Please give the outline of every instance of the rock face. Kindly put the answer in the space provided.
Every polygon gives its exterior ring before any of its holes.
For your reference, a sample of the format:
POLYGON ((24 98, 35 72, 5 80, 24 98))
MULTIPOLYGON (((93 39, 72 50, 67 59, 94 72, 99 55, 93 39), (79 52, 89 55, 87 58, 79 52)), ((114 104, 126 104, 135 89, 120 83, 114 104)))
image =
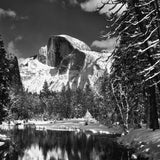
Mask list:
POLYGON ((70 85, 71 89, 79 88, 83 89, 87 83, 90 83, 93 88, 99 77, 101 77, 105 70, 108 63, 107 58, 108 60, 108 55, 104 53, 100 53, 92 51, 90 49, 85 43, 79 40, 69 36, 65 35, 57 35, 49 38, 47 46, 47 53, 46 48, 43 47, 39 50, 41 51, 37 57, 33 57, 25 59, 26 60, 21 61, 20 66, 20 73, 22 78, 22 82, 24 86, 24 88, 31 92, 35 92, 39 93, 43 87, 44 81, 48 81, 49 89, 53 91, 61 91, 62 87, 66 85, 70 85), (42 62, 39 57, 40 55, 45 57, 45 61, 42 62))
POLYGON ((7 58, 8 63, 9 65, 9 69, 8 67, 9 71, 10 87, 16 89, 17 91, 22 89, 22 83, 21 79, 20 74, 18 63, 17 57, 10 53, 8 53, 6 58, 7 58))
POLYGON ((85 43, 79 40, 74 38, 67 35, 60 35, 58 36, 54 36, 50 37, 48 42, 47 49, 48 47, 47 60, 47 65, 55 67, 59 66, 62 60, 68 56, 70 54, 74 54, 75 50, 87 50, 89 51, 90 49, 85 43))

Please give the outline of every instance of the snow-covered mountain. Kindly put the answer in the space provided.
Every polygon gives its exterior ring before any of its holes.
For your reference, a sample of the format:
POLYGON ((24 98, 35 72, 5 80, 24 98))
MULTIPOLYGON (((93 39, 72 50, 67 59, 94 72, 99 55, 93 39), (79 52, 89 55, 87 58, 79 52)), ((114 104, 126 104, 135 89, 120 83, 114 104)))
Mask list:
POLYGON ((71 37, 67 35, 57 35, 49 38, 47 46, 43 47, 39 50, 39 55, 19 61, 20 73, 24 87, 24 88, 30 92, 35 92, 39 93, 42 89, 45 81, 47 81, 50 90, 55 91, 61 91, 63 86, 69 85, 71 89, 81 88, 83 89, 88 82, 94 88, 95 83, 97 82, 98 78, 102 76, 106 68, 111 62, 106 60, 108 60, 108 54, 104 53, 100 53, 92 51, 85 43, 75 38, 71 37))

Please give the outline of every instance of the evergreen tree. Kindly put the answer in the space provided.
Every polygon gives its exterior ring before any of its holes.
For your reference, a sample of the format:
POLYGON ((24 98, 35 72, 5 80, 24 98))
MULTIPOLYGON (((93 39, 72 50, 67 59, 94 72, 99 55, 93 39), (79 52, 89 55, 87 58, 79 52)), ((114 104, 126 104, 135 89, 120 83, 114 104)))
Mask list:
POLYGON ((18 92, 14 92, 14 90, 11 94, 10 92, 11 101, 10 106, 10 111, 12 115, 11 118, 16 119, 28 119, 32 117, 32 113, 34 108, 32 99, 31 100, 31 95, 27 92, 23 91, 25 90, 21 90, 18 92))
POLYGON ((70 118, 71 116, 71 102, 72 92, 69 86, 69 84, 67 87, 63 86, 62 90, 59 96, 59 102, 60 106, 59 107, 59 111, 61 118, 70 118))
POLYGON ((72 93, 71 104, 72 113, 72 117, 80 118, 84 116, 86 112, 87 109, 85 103, 85 94, 83 90, 79 88, 78 87, 75 91, 71 91, 74 93, 72 93))
POLYGON ((8 105, 10 100, 9 99, 8 89, 9 85, 9 78, 8 74, 9 76, 8 64, 6 58, 6 52, 4 48, 3 40, 2 39, 0 35, 0 123, 2 122, 7 114, 6 110, 4 109, 6 109, 8 105))
POLYGON ((43 87, 42 92, 41 92, 44 96, 48 97, 50 93, 49 87, 47 81, 45 81, 43 87))
POLYGON ((95 104, 95 96, 92 90, 91 89, 89 82, 86 86, 85 91, 85 102, 86 112, 88 110, 94 118, 98 118, 97 117, 99 113, 99 110, 97 106, 95 104))
MULTIPOLYGON (((112 72, 113 74, 112 88, 114 92, 115 97, 118 102, 117 105, 121 108, 125 107, 128 115, 131 110, 138 110, 132 106, 142 106, 141 103, 145 105, 140 97, 146 98, 149 103, 149 126, 154 130, 159 128, 158 121, 157 107, 157 103, 156 84, 160 92, 159 73, 159 68, 160 38, 159 19, 160 21, 159 12, 159 4, 157 0, 149 1, 151 0, 118 0, 116 1, 107 1, 116 7, 111 8, 114 9, 119 6, 121 7, 112 15, 111 15, 113 22, 111 29, 111 31, 108 35, 108 37, 117 36, 121 37, 119 47, 113 53, 114 59, 115 59, 112 72), (117 13, 126 3, 127 7, 126 11, 117 18, 116 13, 117 13), (133 96, 134 98, 130 97, 133 96)), ((106 2, 102 7, 101 9, 108 3, 106 2)))

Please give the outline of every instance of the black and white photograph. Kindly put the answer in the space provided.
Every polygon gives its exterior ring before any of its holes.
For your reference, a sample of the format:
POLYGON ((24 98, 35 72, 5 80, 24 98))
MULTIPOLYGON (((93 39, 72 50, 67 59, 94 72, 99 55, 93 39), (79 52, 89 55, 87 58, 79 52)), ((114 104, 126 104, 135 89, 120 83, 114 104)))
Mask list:
POLYGON ((0 0, 0 160, 160 160, 160 0, 0 0))

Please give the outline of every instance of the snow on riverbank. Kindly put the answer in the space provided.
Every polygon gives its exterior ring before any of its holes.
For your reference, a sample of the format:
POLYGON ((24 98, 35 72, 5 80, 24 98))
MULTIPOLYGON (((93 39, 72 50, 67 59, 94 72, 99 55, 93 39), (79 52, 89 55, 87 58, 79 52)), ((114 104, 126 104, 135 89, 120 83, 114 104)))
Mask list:
POLYGON ((106 126, 99 123, 95 120, 94 119, 90 120, 87 117, 87 121, 85 118, 80 118, 78 119, 69 119, 59 120, 49 121, 31 120, 27 121, 29 122, 19 121, 21 120, 15 121, 10 123, 10 126, 8 123, 4 123, 1 125, 0 126, 1 129, 6 130, 12 129, 12 128, 16 126, 17 127, 20 129, 24 129, 24 127, 28 125, 37 129, 38 130, 53 130, 74 131, 78 132, 83 131, 88 131, 94 134, 121 134, 122 132, 122 130, 115 128, 110 128, 106 126))
POLYGON ((133 155, 133 159, 137 159, 138 155, 139 157, 143 157, 154 160, 160 160, 160 130, 153 131, 150 129, 146 129, 142 128, 144 129, 138 129, 130 131, 131 132, 127 135, 123 136, 119 138, 118 142, 129 148, 134 148, 136 152, 133 155))
POLYGON ((80 118, 67 119, 59 120, 52 120, 48 121, 38 120, 34 119, 26 121, 27 120, 16 120, 9 123, 3 122, 1 126, 0 124, 0 129, 7 130, 9 130, 13 128, 14 127, 16 127, 20 129, 24 129, 24 127, 28 125, 37 129, 38 130, 53 130, 74 131, 78 132, 83 131, 88 131, 94 134, 121 134, 122 132, 123 131, 119 128, 110 128, 106 126, 101 124, 94 118, 92 116, 88 110, 87 111, 84 117, 80 118))

